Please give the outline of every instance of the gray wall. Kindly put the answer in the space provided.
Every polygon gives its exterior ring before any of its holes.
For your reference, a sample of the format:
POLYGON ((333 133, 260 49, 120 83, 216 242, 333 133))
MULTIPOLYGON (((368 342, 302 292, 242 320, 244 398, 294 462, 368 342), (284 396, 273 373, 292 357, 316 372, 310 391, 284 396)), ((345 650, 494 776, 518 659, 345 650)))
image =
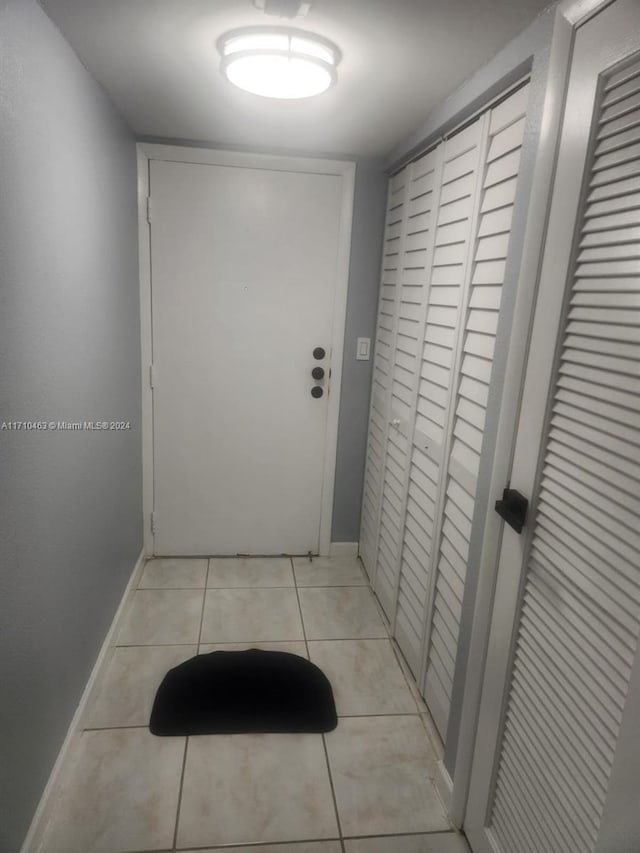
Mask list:
POLYGON ((140 368, 135 145, 128 131, 52 23, 33 0, 0 0, 0 421, 131 421, 131 430, 120 432, 0 431, 0 852, 17 853, 24 837, 100 647, 141 548, 140 368))
POLYGON ((332 536, 333 542, 357 542, 359 538, 372 366, 372 361, 356 361, 356 337, 370 337, 373 354, 387 187, 387 181, 383 161, 375 159, 361 159, 357 161, 345 336, 345 343, 340 406, 332 536))

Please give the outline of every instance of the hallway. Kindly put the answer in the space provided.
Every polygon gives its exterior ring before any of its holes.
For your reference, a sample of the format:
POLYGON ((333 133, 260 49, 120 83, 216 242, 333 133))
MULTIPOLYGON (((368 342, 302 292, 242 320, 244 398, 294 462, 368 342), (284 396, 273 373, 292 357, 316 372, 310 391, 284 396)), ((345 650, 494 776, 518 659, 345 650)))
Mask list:
POLYGON ((147 561, 116 628, 115 639, 87 705, 76 754, 69 757, 69 775, 61 786, 51 823, 45 835, 42 853, 102 853, 207 849, 252 844, 250 849, 273 853, 464 853, 468 849, 462 837, 452 831, 432 781, 438 755, 429 735, 431 723, 411 677, 405 671, 356 558, 280 558, 158 559, 147 561), (338 728, 327 735, 245 735, 156 738, 147 729, 154 693, 166 671, 194 654, 257 647, 308 656, 331 680, 339 718, 338 728))
POLYGON ((0 853, 250 853, 640 853, 640 669, 640 0, 394 0, 312 3, 297 0, 138 0, 0 0, 0 685, 0 853), (203 653, 254 647, 293 651, 321 667, 333 686, 340 724, 328 734, 246 734, 157 737, 148 730, 153 696, 168 670, 203 653), (308 99, 241 90, 227 72, 255 56, 243 39, 263 36, 264 59, 304 60, 331 84, 308 99))

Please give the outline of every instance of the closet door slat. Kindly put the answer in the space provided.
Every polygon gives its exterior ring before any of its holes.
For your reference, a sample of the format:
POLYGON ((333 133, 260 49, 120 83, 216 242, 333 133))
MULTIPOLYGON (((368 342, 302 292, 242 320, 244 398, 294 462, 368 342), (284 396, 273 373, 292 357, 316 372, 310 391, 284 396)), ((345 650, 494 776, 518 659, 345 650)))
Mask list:
MULTIPOLYGON (((528 86, 523 87, 492 110, 476 232, 466 309, 461 318, 462 335, 460 364, 451 390, 452 417, 448 459, 444 474, 443 521, 433 563, 437 579, 432 607, 444 613, 443 598, 446 588, 456 582, 465 584, 480 460, 482 453, 486 412, 510 234, 514 198, 512 187, 517 178, 524 133, 528 86), (462 575, 454 578, 454 564, 462 575), (451 561, 452 552, 457 558, 451 561)), ((453 683, 456 658, 447 657, 442 648, 442 631, 429 637, 426 664, 427 685, 431 682, 430 673, 436 659, 449 669, 439 677, 445 686, 453 683)), ((447 611, 447 627, 457 649, 460 628, 461 609, 447 611)), ((441 718, 435 721, 441 734, 445 737, 450 707, 446 705, 440 709, 441 718)), ((424 695, 429 702, 429 689, 424 695)))

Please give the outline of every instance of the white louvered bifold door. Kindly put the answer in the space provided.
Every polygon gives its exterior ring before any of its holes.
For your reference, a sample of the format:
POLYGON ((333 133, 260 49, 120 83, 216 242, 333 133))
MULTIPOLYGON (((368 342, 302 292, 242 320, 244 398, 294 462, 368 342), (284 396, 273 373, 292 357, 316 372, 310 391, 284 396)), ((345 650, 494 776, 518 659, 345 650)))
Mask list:
POLYGON ((408 167, 390 179, 389 185, 383 251, 377 326, 374 353, 372 387, 359 549, 362 560, 370 580, 374 580, 377 556, 380 501, 385 460, 388 413, 388 395, 391 383, 398 315, 398 296, 402 251, 404 222, 406 210, 405 197, 408 167))
POLYGON ((479 464, 495 340, 529 88, 526 84, 444 144, 443 176, 438 201, 433 262, 431 269, 404 529, 394 635, 420 684, 439 732, 445 737, 451 698, 479 464))
POLYGON ((426 669, 424 694, 441 735, 445 737, 451 701, 469 548, 493 359, 522 143, 529 87, 525 85, 490 111, 488 118, 488 140, 485 148, 478 213, 474 218, 474 240, 471 247, 472 263, 468 272, 469 284, 464 290, 464 310, 461 319, 462 337, 455 370, 450 422, 439 524, 433 559, 434 582, 425 665, 426 669))
POLYGON ((404 520, 410 441, 413 428, 419 357, 423 341, 425 300, 433 250, 433 231, 434 197, 440 177, 440 156, 437 151, 431 151, 408 166, 406 212, 400 269, 400 286, 398 294, 398 321, 392 361, 388 412, 388 429, 381 501, 377 562, 374 589, 389 619, 393 622, 404 520))
POLYGON ((366 569, 409 665, 420 684, 443 738, 449 713, 484 424, 529 89, 526 83, 391 179, 374 370, 360 550, 366 569))
MULTIPOLYGON (((637 656, 640 617, 640 55, 598 78, 600 60, 610 65, 613 48, 605 42, 612 30, 626 54, 632 41, 635 21, 635 49, 640 49, 637 4, 625 2, 589 22, 577 38, 550 228, 563 229, 568 187, 573 187, 576 235, 552 378, 527 561, 504 710, 492 769, 485 764, 473 769, 469 833, 475 850, 499 853, 634 853, 640 849, 638 707, 627 707, 631 678, 639 679, 637 656), (611 785, 630 774, 634 793, 620 787, 612 794, 611 785), (583 181, 580 163, 589 142, 583 181), (480 795, 489 784, 488 803, 480 795), (624 729, 627 746, 619 743, 624 729), (576 208, 582 182, 582 203, 576 208), (593 108, 593 133, 588 132, 593 108), (634 774, 626 765, 635 760, 634 774)), ((538 307, 520 427, 534 414, 527 412, 544 337, 545 318, 538 307)), ((541 287, 541 300, 553 297, 555 246, 551 235, 541 287)), ((487 737, 489 715, 481 715, 479 744, 487 737)), ((485 694, 484 709, 497 700, 485 694)), ((500 572, 507 569, 504 546, 500 572)), ((495 613, 493 626, 499 626, 502 613, 495 613)), ((496 669, 491 656, 487 672, 496 669)))
POLYGON ((430 586, 430 573, 433 537, 438 525, 439 496, 451 407, 451 390, 454 385, 454 372, 461 321, 465 280, 468 267, 474 210, 477 206, 478 179, 484 118, 479 119, 444 143, 442 178, 437 198, 435 239, 427 293, 426 319, 420 357, 414 432, 412 445, 395 625, 395 635, 410 667, 418 678, 423 645, 430 586))

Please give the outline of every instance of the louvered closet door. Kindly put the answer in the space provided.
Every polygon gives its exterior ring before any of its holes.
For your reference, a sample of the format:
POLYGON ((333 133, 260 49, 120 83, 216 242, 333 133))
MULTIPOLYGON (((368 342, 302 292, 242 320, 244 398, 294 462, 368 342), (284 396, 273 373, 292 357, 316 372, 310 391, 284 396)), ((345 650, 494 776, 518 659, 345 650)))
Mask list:
POLYGON ((444 739, 449 714, 467 560, 496 331, 498 320, 529 87, 524 85, 468 128, 446 142, 444 175, 438 208, 438 225, 429 299, 403 544, 395 632, 399 643, 419 682, 424 685, 424 694, 437 727, 444 739))
POLYGON ((398 294, 398 323, 392 356, 391 379, 389 390, 389 417, 380 512, 379 535, 374 589, 389 619, 393 621, 404 519, 410 442, 413 427, 418 374, 418 363, 424 332, 425 299, 433 252, 433 231, 434 205, 441 175, 441 152, 433 150, 408 166, 406 212, 400 269, 400 286, 398 294))
POLYGON ((440 482, 443 468, 457 345, 478 183, 483 120, 479 119, 444 143, 442 178, 437 194, 433 256, 427 293, 426 318, 420 356, 414 431, 412 445, 394 634, 410 666, 418 679, 430 585, 430 572, 433 537, 438 523, 440 482))
POLYGON ((454 378, 446 468, 443 474, 440 518, 433 553, 433 589, 429 615, 424 694, 441 735, 445 737, 451 702, 467 564, 489 390, 511 224, 529 91, 526 85, 490 111, 488 118, 488 142, 485 148, 478 213, 474 220, 473 262, 468 272, 469 284, 464 291, 464 311, 461 319, 462 333, 454 378))
MULTIPOLYGON (((640 626, 640 149, 640 52, 610 68, 613 60, 640 49, 638 6, 632 1, 613 4, 578 30, 548 240, 525 392, 512 484, 524 470, 526 421, 535 419, 536 386, 546 350, 554 350, 544 330, 552 321, 551 305, 562 313, 531 533, 505 709, 499 729, 490 712, 493 699, 486 684, 478 741, 483 744, 496 731, 495 753, 491 761, 476 751, 467 830, 477 853, 636 853, 640 848, 638 808, 640 669, 636 651, 640 626), (568 260, 572 228, 566 226, 569 204, 577 221, 576 250, 568 260), (565 306, 561 307, 562 283, 553 271, 570 265, 565 306), (593 141, 589 143, 592 114, 593 141)), ((513 532, 505 533, 498 588, 514 567, 513 532)), ((504 613, 496 611, 492 638, 504 632, 504 613)), ((497 653, 490 652, 488 674, 496 667, 497 653)))
POLYGON ((386 438, 388 426, 388 396, 391 383, 398 316, 398 287, 402 253, 404 221, 406 210, 405 196, 408 170, 406 169, 391 178, 389 185, 383 251, 379 303, 373 366, 372 389, 363 498, 359 552, 370 580, 374 580, 377 555, 380 501, 386 448, 386 438))

